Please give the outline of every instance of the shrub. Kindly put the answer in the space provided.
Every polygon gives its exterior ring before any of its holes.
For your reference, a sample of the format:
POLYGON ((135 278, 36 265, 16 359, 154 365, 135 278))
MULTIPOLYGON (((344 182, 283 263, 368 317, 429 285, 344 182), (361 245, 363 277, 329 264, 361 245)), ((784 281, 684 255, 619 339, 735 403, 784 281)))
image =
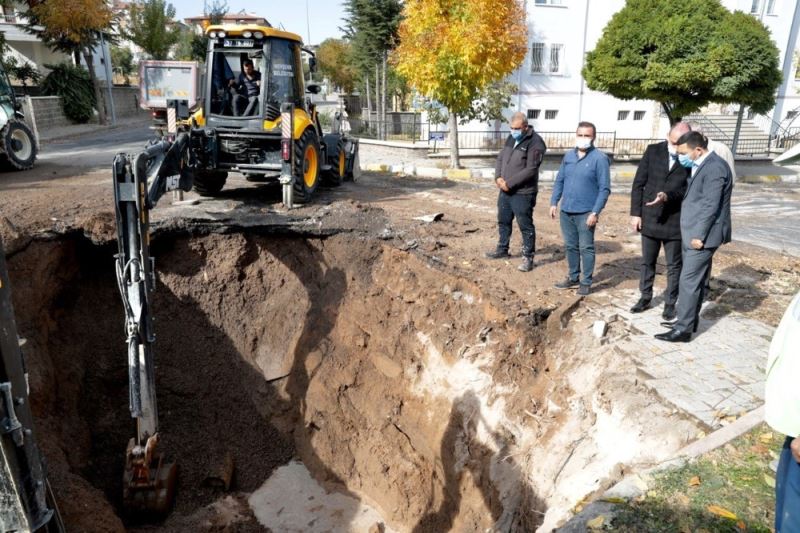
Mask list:
POLYGON ((87 71, 83 68, 65 63, 55 65, 44 65, 52 71, 45 78, 41 85, 44 95, 55 95, 61 97, 65 115, 71 120, 78 123, 86 123, 92 118, 95 101, 93 86, 87 71))

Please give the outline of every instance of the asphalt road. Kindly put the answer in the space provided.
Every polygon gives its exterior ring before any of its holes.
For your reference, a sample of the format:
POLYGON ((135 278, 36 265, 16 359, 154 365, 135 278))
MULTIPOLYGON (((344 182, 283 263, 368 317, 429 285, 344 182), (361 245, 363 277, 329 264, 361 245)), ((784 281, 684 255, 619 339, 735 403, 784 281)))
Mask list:
MULTIPOLYGON (((800 257, 800 231, 797 223, 800 218, 800 185, 749 184, 739 183, 735 186, 732 207, 734 239, 800 257)), ((115 154, 125 152, 133 154, 141 150, 154 135, 146 124, 140 122, 127 127, 88 134, 75 138, 49 143, 44 146, 36 166, 31 172, 43 175, 75 175, 109 168, 115 154)), ((614 185, 614 194, 627 194, 631 185, 624 183, 614 185)), ((370 150, 369 146, 363 146, 361 150, 370 150)))
POLYGON ((58 170, 58 174, 63 174, 64 167, 89 171, 105 168, 110 169, 112 160, 117 153, 124 152, 135 153, 142 150, 149 139, 154 138, 153 132, 149 129, 147 124, 140 121, 129 126, 95 132, 77 137, 44 143, 34 170, 47 173, 52 170, 58 170))

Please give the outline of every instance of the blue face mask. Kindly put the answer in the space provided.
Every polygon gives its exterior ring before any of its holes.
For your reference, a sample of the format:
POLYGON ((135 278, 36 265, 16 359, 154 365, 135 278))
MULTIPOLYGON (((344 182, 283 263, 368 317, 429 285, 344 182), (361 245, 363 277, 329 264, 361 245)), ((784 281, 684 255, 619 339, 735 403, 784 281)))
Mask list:
POLYGON ((523 137, 524 131, 525 130, 518 129, 511 129, 511 136, 516 140, 514 141, 518 141, 523 137))
POLYGON ((679 154, 678 156, 678 160, 681 165, 686 168, 690 169, 694 166, 694 161, 686 154, 679 154))

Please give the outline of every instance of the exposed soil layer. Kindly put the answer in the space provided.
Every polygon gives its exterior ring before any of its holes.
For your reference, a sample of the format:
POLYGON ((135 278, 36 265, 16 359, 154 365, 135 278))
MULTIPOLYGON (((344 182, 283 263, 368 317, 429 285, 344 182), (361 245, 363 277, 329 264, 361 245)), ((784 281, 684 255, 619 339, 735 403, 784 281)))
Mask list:
MULTIPOLYGON (((34 242, 9 259, 18 324, 31 374, 32 402, 60 509, 70 531, 119 531, 128 528, 184 531, 218 528, 209 506, 226 496, 203 482, 228 453, 235 459, 234 500, 256 490, 275 468, 299 457, 320 483, 372 501, 393 526, 413 531, 483 530, 498 522, 524 529, 540 522, 546 505, 532 493, 521 466, 507 453, 515 438, 503 426, 507 403, 521 391, 534 392, 539 368, 546 366, 538 348, 542 327, 531 327, 549 312, 510 318, 479 287, 444 272, 417 256, 351 233, 326 238, 270 237, 235 234, 194 238, 162 235, 153 245, 160 280, 155 298, 157 383, 162 448, 180 464, 180 487, 174 511, 166 523, 153 527, 122 522, 119 511, 124 448, 135 429, 128 413, 127 378, 122 309, 113 276, 113 245, 97 246, 80 237, 34 242)), ((245 510, 229 530, 242 531, 262 529, 245 510)))

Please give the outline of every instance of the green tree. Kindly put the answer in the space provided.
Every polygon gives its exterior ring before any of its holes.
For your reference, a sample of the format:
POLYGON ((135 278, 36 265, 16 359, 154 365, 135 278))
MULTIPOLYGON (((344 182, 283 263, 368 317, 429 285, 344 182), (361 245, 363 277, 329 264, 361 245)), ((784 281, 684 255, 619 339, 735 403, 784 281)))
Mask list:
POLYGON ((320 45, 316 55, 321 74, 329 78, 335 86, 341 88, 344 92, 349 93, 354 90, 357 80, 357 75, 352 63, 352 45, 347 41, 340 39, 330 38, 323 41, 320 45))
POLYGON ((94 71, 94 49, 100 42, 102 33, 106 40, 113 42, 114 34, 115 18, 106 0, 27 0, 27 9, 24 14, 28 22, 25 30, 36 35, 51 49, 69 53, 78 58, 83 55, 92 85, 100 123, 105 123, 106 118, 100 87, 94 71))
POLYGON ((718 0, 628 0, 625 6, 611 18, 594 50, 588 53, 583 73, 589 88, 605 92, 622 99, 647 99, 659 102, 670 121, 674 122, 712 102, 745 104, 757 112, 765 112, 774 106, 776 91, 782 79, 779 63, 779 53, 766 27, 754 17, 741 12, 730 13, 718 0))
POLYGON ((128 48, 115 45, 111 47, 110 53, 111 57, 112 69, 114 73, 123 76, 125 85, 130 85, 130 75, 134 73, 136 69, 134 62, 133 52, 128 48))
POLYGON ((176 12, 174 6, 164 0, 143 0, 130 5, 130 26, 128 33, 130 40, 140 47, 151 59, 164 60, 168 58, 170 50, 178 41, 180 37, 180 30, 175 25, 174 17, 176 12))
MULTIPOLYGON (((176 59, 182 60, 203 62, 206 57, 208 43, 208 39, 204 33, 199 34, 187 29, 181 32, 176 48, 175 55, 176 59)), ((226 1, 215 0, 208 6, 208 10, 205 14, 208 18, 206 25, 219 24, 222 20, 228 9, 226 1)))
POLYGON ((402 15, 403 7, 400 0, 345 0, 344 5, 346 14, 342 30, 352 49, 351 61, 364 83, 368 97, 368 107, 371 87, 375 86, 375 107, 381 121, 385 122, 389 65, 387 59, 391 51, 396 47, 398 40, 398 31, 402 15))
POLYGON ((444 104, 449 112, 449 132, 451 155, 451 167, 459 167, 458 140, 458 117, 470 113, 490 86, 503 80, 521 64, 527 51, 527 33, 526 14, 520 0, 473 0, 466 2, 459 0, 407 0, 404 4, 404 19, 399 29, 400 43, 395 53, 398 71, 423 95, 444 104))

